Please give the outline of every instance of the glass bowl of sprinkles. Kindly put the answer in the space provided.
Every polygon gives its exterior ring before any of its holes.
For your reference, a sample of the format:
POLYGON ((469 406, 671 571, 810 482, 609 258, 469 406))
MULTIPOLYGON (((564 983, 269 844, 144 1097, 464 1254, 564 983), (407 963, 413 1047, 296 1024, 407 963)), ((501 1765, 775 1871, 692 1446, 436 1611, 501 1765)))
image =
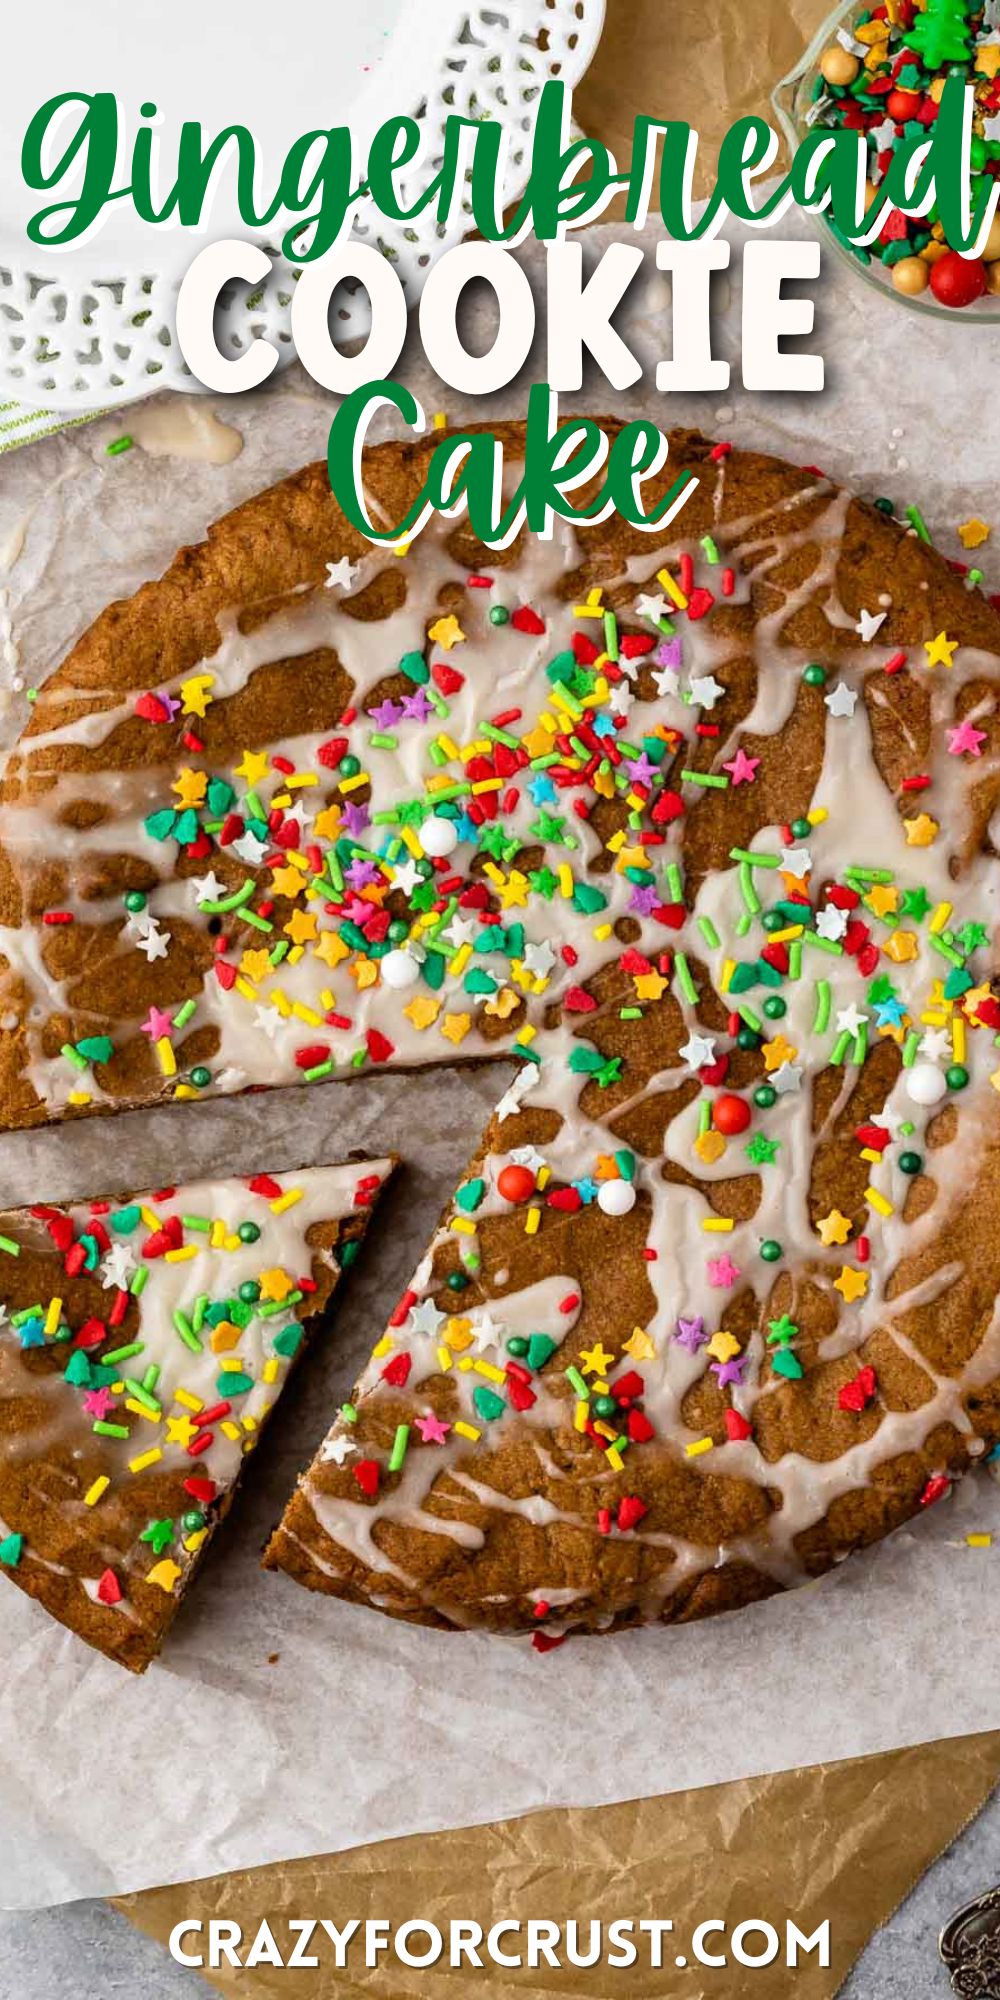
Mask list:
MULTIPOLYGON (((985 179, 1000 177, 1000 0, 884 0, 876 6, 841 5, 828 17, 796 67, 775 88, 771 100, 792 149, 812 128, 846 128, 864 133, 868 156, 866 201, 871 202, 896 147, 924 132, 934 121, 945 80, 956 72, 975 87, 971 164, 973 199, 985 179)), ((823 215, 822 228, 836 255, 865 280, 919 312, 983 322, 1000 321, 1000 213, 994 220, 981 258, 964 258, 949 246, 934 212, 913 219, 893 210, 880 237, 868 248, 854 248, 823 215)))

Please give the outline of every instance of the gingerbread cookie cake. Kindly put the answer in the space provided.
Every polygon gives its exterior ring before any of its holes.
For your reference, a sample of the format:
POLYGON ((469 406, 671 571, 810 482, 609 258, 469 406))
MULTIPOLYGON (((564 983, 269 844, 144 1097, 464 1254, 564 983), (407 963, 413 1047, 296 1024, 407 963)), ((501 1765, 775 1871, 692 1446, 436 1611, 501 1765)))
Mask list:
POLYGON ((232 1502, 243 1464, 292 1368, 350 1262, 393 1162, 383 1159, 306 1170, 295 1174, 209 1182, 63 1207, 41 1205, 0 1215, 0 1569, 74 1632, 126 1667, 141 1672, 157 1653, 211 1536, 232 1502))
MULTIPOLYGON (((43 689, 2 788, 0 1107, 12 1125, 154 1100, 491 1055, 515 1065, 484 1139, 352 1400, 293 1499, 266 1558, 313 1587, 433 1623, 534 1629, 538 1638, 728 1608, 818 1573, 927 1505, 1000 1438, 1000 1236, 988 1197, 1000 1142, 995 821, 1000 783, 997 612, 916 533, 809 469, 676 434, 663 485, 686 467, 699 484, 661 540, 615 519, 488 551, 459 523, 437 520, 407 552, 374 551, 343 520, 317 465, 240 508, 129 602, 109 608, 43 689)), ((378 446, 365 459, 370 506, 397 521, 420 489, 429 445, 378 446)), ((523 440, 510 425, 500 435, 509 461, 523 440)))

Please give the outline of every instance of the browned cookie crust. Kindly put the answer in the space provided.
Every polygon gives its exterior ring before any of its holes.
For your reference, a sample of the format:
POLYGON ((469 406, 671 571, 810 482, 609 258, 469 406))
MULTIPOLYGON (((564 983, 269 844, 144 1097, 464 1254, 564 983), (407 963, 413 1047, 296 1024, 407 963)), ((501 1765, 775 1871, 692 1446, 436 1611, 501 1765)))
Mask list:
MULTIPOLYGON (((436 523, 404 557, 369 551, 340 518, 317 466, 240 509, 129 603, 106 612, 43 692, 4 789, 5 1109, 9 1122, 396 1064, 514 1054, 520 1075, 359 1389, 355 1421, 339 1419, 268 1554, 312 1585, 434 1622, 589 1629, 723 1608, 817 1573, 911 1515, 997 1439, 999 1239, 987 1200, 998 1142, 995 852, 990 830, 1000 790, 996 612, 917 537, 812 472, 676 435, 665 481, 686 466, 700 484, 661 542, 616 520, 491 553, 458 524, 436 523)), ((397 520, 419 487, 428 445, 375 449, 365 476, 374 503, 397 520)))
POLYGON ((233 1501, 243 1464, 306 1341, 319 1324, 344 1267, 352 1262, 391 1161, 381 1160, 243 1181, 223 1180, 59 1208, 45 1205, 0 1216, 0 1565, 9 1577, 78 1635, 132 1671, 143 1671, 158 1651, 211 1536, 233 1501))

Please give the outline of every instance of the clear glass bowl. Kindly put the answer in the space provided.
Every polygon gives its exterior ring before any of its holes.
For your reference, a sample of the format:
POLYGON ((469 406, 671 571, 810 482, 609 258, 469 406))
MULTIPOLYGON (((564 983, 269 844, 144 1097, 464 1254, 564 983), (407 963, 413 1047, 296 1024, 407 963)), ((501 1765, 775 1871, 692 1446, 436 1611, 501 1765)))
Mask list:
MULTIPOLYGON (((808 118, 813 102, 812 94, 822 55, 842 25, 850 26, 864 9, 858 0, 847 0, 828 16, 796 65, 775 87, 770 98, 789 146, 794 149, 811 128, 808 118)), ((915 296, 899 293, 892 284, 888 268, 875 258, 867 264, 845 247, 833 232, 824 215, 819 217, 824 239, 840 262, 870 287, 887 296, 912 313, 960 323, 964 320, 977 325, 1000 322, 1000 295, 988 294, 965 308, 953 308, 939 304, 929 289, 915 296)))

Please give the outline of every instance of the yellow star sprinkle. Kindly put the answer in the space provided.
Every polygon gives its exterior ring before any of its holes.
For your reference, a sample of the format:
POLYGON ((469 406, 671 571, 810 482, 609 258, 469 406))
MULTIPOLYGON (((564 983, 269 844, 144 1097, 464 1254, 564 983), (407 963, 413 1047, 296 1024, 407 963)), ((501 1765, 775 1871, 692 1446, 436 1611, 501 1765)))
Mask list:
POLYGON ((197 1429, 188 1415, 167 1417, 165 1428, 166 1442, 186 1449, 197 1435, 197 1429))
POLYGON ((402 1011, 419 1031, 424 1031, 435 1022, 440 1011, 440 1002, 427 995, 417 995, 402 1011))
POLYGON ((629 1337, 623 1344, 623 1350, 631 1355, 634 1360, 648 1360, 654 1358, 656 1354, 655 1344, 645 1330, 637 1326, 629 1337))
POLYGON ((824 1217, 817 1221, 816 1228, 824 1248, 834 1244, 841 1245, 847 1241, 851 1232, 852 1223, 835 1207, 824 1217))
POLYGON ((317 937, 318 919, 314 912, 294 909, 288 923, 284 927, 284 931, 294 944, 300 945, 317 937))
POLYGON ((918 941, 915 933, 906 931, 897 931, 883 944, 883 951, 890 959, 899 964, 914 960, 918 955, 918 941))
POLYGON ((707 1353, 714 1359, 723 1363, 740 1353, 740 1343, 727 1331, 719 1328, 707 1344, 707 1353))
POLYGON ((958 641, 949 639, 946 632, 942 631, 931 640, 923 642, 927 658, 927 664, 930 669, 940 664, 949 668, 953 665, 953 657, 957 649, 958 641))
POLYGON ((351 975, 355 980, 359 992, 370 988, 376 984, 379 976, 377 963, 369 958, 363 957, 355 960, 349 968, 351 975))
POLYGON ((211 1348, 214 1353, 224 1353, 231 1352, 238 1344, 241 1336, 239 1328, 229 1321, 221 1321, 212 1329, 211 1348))
POLYGON ((464 641, 465 635, 457 618, 452 613, 438 619, 428 630, 428 637, 448 652, 455 644, 464 641))
POLYGON ((188 768, 183 768, 171 786, 177 797, 180 808, 199 807, 204 803, 207 787, 207 775, 203 772, 196 772, 188 768))
POLYGON ((990 533, 990 527, 978 517, 973 517, 959 525, 957 532, 963 547, 967 549, 974 549, 979 547, 988 540, 990 533))
POLYGON ((634 985, 637 999, 645 1001, 657 1001, 666 989, 668 982, 662 975, 654 971, 649 973, 634 976, 634 985))
POLYGON ((903 820, 906 832, 907 844, 917 847, 926 847, 932 844, 939 831, 939 824, 925 812, 915 818, 903 820))
POLYGON ((263 1299, 282 1302, 294 1288, 293 1280, 282 1267, 272 1267, 260 1273, 260 1295, 263 1299))
POLYGON ((603 1376, 616 1360, 614 1354, 605 1351, 598 1341, 592 1349, 580 1351, 580 1368, 585 1375, 603 1376))
POLYGON ((868 906, 874 915, 880 919, 897 911, 899 897, 899 892, 894 886, 877 884, 872 886, 866 898, 868 906))
POLYGON ((451 1316, 446 1323, 445 1332, 448 1343, 456 1352, 463 1352, 468 1348, 473 1339, 472 1321, 465 1316, 451 1316))
POLYGON ((784 1063, 793 1061, 798 1052, 796 1048, 789 1043, 785 1037, 779 1034, 763 1045, 762 1052, 766 1071, 770 1073, 778 1068, 784 1063))
POLYGON ((462 1042, 470 1031, 472 1024, 471 1014, 465 1013, 446 1015, 441 1023, 441 1034, 456 1046, 462 1042))
POLYGON ((529 883, 527 877, 515 868, 499 888, 499 895, 502 909, 507 909, 511 907, 527 907, 529 883))
POLYGON ((339 837, 341 826, 341 814, 339 806, 331 803, 317 814, 313 822, 313 831, 319 839, 333 841, 339 837))
POLYGON ((272 873, 272 887, 275 894, 292 900, 301 894, 305 886, 306 879, 302 871, 292 865, 277 866, 272 873))
POLYGON ((852 1303, 865 1296, 868 1288, 868 1275, 854 1267, 843 1265, 834 1287, 840 1292, 846 1303, 852 1303))
POLYGON ((694 1142, 694 1150, 698 1158, 706 1165, 714 1164, 726 1151, 725 1140, 722 1134, 711 1128, 697 1136, 694 1142))
POLYGON ((268 952, 263 949, 246 948, 243 952, 240 963, 240 973, 255 984, 264 980, 272 969, 268 952))
POLYGON ((336 931, 328 930, 320 933, 314 948, 314 956, 332 969, 344 960, 349 954, 349 947, 336 931))
POLYGON ((236 775, 244 778, 251 789, 261 782, 269 772, 269 760, 265 755, 246 750, 241 763, 235 767, 236 775))
POLYGON ((208 706, 212 699, 211 690, 214 676, 208 675, 192 676, 181 683, 182 713, 204 718, 208 706))
POLYGON ((175 1585, 182 1573, 180 1566, 171 1560, 165 1558, 154 1565, 147 1574, 145 1582, 159 1587, 167 1594, 171 1594, 175 1585))
POLYGON ((504 987, 496 994, 487 999, 484 1006, 484 1013, 505 1020, 520 1004, 516 993, 509 987, 504 987))

